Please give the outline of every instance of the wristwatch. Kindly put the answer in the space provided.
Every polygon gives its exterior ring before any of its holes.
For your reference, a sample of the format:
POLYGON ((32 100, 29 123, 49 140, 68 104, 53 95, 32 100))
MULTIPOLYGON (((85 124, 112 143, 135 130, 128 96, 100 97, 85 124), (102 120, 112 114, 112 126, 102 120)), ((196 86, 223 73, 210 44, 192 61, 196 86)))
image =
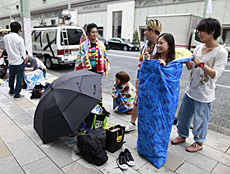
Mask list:
POLYGON ((201 61, 203 62, 199 62, 201 63, 195 65, 195 68, 200 67, 202 68, 203 66, 204 68, 205 62, 201 61))

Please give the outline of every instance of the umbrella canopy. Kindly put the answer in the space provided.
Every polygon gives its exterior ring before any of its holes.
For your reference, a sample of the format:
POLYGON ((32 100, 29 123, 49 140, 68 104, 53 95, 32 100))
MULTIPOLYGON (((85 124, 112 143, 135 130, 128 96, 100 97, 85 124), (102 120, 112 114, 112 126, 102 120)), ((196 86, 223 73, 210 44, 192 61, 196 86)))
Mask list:
POLYGON ((79 126, 82 122, 88 115, 95 106, 100 100, 101 84, 101 80, 102 76, 99 74, 85 70, 77 70, 79 71, 74 71, 67 74, 54 81, 46 90, 43 94, 37 107, 35 112, 34 123, 34 127, 40 137, 44 143, 52 142, 62 136, 76 132, 79 126))

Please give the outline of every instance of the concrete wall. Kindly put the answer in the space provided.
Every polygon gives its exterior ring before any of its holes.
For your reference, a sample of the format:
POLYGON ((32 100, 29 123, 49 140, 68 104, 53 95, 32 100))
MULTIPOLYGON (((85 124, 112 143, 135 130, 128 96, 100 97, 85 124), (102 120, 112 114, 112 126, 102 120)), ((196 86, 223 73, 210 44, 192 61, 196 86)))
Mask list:
POLYGON ((105 11, 101 11, 103 12, 96 12, 88 13, 78 14, 78 26, 79 24, 82 28, 84 25, 84 24, 88 23, 92 23, 92 22, 96 24, 97 24, 98 27, 103 27, 104 33, 103 31, 104 35, 105 38, 107 30, 106 24, 107 26, 106 19, 107 21, 106 15, 107 17, 107 12, 105 11))
POLYGON ((108 39, 112 37, 112 30, 113 16, 113 12, 118 11, 122 11, 122 27, 121 36, 122 38, 126 38, 130 37, 132 40, 134 25, 134 21, 135 5, 135 1, 130 1, 132 2, 126 2, 122 3, 112 4, 107 6, 107 32, 106 39, 108 39))

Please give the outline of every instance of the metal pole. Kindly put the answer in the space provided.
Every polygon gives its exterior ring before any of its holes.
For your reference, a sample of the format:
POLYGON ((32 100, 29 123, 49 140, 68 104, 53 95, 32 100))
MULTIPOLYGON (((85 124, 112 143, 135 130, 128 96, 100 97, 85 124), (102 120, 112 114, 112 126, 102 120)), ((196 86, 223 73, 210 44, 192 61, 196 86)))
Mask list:
POLYGON ((204 6, 203 17, 205 18, 207 14, 207 12, 208 0, 205 0, 204 6))
POLYGON ((69 16, 70 14, 71 5, 70 0, 68 0, 68 12, 69 16))

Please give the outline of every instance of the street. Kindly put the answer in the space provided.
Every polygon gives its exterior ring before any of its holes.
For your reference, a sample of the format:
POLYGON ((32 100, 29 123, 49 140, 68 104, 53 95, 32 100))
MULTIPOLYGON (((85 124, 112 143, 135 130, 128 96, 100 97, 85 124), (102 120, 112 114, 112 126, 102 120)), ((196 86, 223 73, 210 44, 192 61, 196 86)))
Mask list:
MULTIPOLYGON (((216 96, 216 100, 212 104, 212 108, 210 116, 210 127, 215 130, 222 131, 222 128, 226 128, 230 129, 230 109, 229 105, 230 99, 230 83, 229 79, 230 69, 230 62, 228 62, 226 68, 221 77, 217 80, 216 96)), ((135 82, 137 70, 137 66, 140 52, 134 51, 126 51, 128 52, 113 50, 112 49, 107 51, 109 59, 110 65, 110 69, 108 77, 103 77, 102 83, 103 91, 106 93, 111 94, 111 90, 115 79, 115 74, 120 71, 125 71, 130 75, 131 83, 135 86, 135 82)), ((189 75, 189 71, 184 66, 181 81, 180 98, 178 106, 180 106, 181 98, 183 97, 188 81, 189 75)), ((48 72, 55 75, 59 77, 68 72, 73 71, 73 66, 57 66, 52 70, 48 70, 48 72)))

